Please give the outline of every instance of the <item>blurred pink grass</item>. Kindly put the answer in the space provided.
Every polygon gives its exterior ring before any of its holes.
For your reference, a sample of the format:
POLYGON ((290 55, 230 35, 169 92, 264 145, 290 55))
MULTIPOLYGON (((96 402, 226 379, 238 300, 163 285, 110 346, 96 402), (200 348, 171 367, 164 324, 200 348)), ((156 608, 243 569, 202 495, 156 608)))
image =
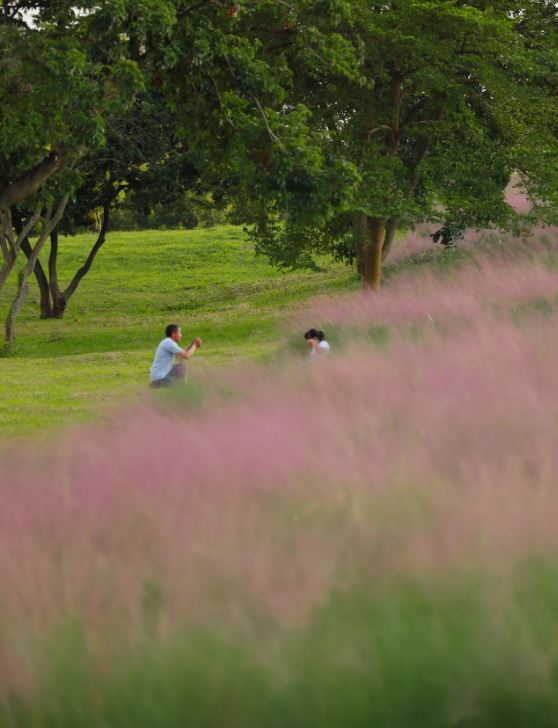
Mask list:
MULTIPOLYGON (((424 223, 416 226, 414 230, 400 236, 388 258, 389 264, 395 264, 414 256, 427 252, 432 252, 436 250, 440 253, 444 252, 442 246, 438 244, 434 244, 430 236, 441 227, 441 223, 424 223)), ((505 191, 505 201, 519 215, 527 215, 531 210, 533 205, 519 179, 515 175, 505 191)), ((458 245, 469 245, 483 242, 494 237, 502 239, 508 246, 513 236, 494 229, 491 235, 487 235, 487 231, 479 231, 469 228, 464 231, 464 238, 458 245)), ((530 243, 534 241, 541 230, 536 228, 530 236, 530 243)), ((556 237, 556 230, 551 228, 550 233, 556 237)))
POLYGON ((529 213, 532 208, 532 203, 528 196, 526 191, 519 178, 516 177, 511 181, 506 190, 505 195, 506 202, 519 214, 522 215, 529 213))
POLYGON ((77 428, 31 461, 27 452, 19 451, 0 463, 0 623, 11 626, 0 646, 0 663, 6 688, 30 671, 30 643, 64 619, 82 619, 92 652, 105 662, 116 644, 135 645, 143 639, 152 608, 158 637, 170 636, 178 627, 214 618, 219 625, 253 634, 261 618, 285 625, 302 620, 333 590, 357 582, 377 590, 401 574, 427 576, 469 564, 506 570, 528 555, 557 548, 558 454, 555 445, 558 420, 557 316, 532 317, 521 327, 498 313, 532 297, 555 296, 558 274, 531 260, 506 262, 484 259, 441 281, 430 273, 393 282, 380 296, 316 303, 309 315, 363 330, 377 320, 397 325, 433 315, 448 325, 442 330, 432 329, 419 341, 402 336, 381 352, 356 340, 347 351, 315 365, 294 361, 274 370, 252 367, 227 379, 240 395, 233 403, 212 405, 198 412, 170 413, 147 404, 115 415, 110 427, 77 428), (454 317, 467 319, 467 326, 454 326, 454 317), (158 595, 150 608, 150 591, 158 595))
MULTIPOLYGON (((456 319, 472 319, 490 314, 501 305, 507 310, 517 305, 542 298, 553 299, 558 295, 558 270, 545 264, 549 254, 548 245, 535 239, 527 244, 516 239, 497 238, 489 253, 481 250, 474 262, 448 274, 425 269, 388 281, 380 293, 364 296, 360 293, 317 299, 312 306, 289 322, 291 328, 302 328, 310 320, 324 328, 329 324, 360 329, 375 325, 396 325, 443 320, 448 323, 456 319)), ((553 235, 544 239, 552 241, 552 250, 558 253, 558 246, 553 235)), ((442 251, 439 255, 452 255, 451 251, 442 251)), ((539 230, 539 237, 544 237, 544 233, 539 230)))

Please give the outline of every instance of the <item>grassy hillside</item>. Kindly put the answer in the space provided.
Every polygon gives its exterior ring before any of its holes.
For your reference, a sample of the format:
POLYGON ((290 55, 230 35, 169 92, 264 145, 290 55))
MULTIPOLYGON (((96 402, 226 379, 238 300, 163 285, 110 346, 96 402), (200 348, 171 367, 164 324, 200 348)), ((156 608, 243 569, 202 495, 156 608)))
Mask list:
MULTIPOLYGON (((241 358, 254 358, 273 352, 280 344, 278 325, 284 311, 318 293, 330 293, 357 285, 355 274, 342 265, 325 262, 323 272, 280 273, 255 254, 240 227, 227 226, 193 231, 111 233, 94 266, 71 301, 63 321, 39 321, 38 316, 38 290, 33 282, 27 305, 18 320, 16 355, 0 360, 0 436, 22 435, 43 430, 72 419, 90 417, 101 405, 145 389, 154 350, 167 323, 182 323, 185 339, 199 334, 205 342, 192 365, 197 369, 241 358)), ((60 274, 61 286, 83 262, 94 239, 90 234, 61 239, 60 274)), ((4 319, 11 292, 9 286, 0 297, 0 316, 4 319)), ((48 247, 42 257, 48 259, 48 247)))

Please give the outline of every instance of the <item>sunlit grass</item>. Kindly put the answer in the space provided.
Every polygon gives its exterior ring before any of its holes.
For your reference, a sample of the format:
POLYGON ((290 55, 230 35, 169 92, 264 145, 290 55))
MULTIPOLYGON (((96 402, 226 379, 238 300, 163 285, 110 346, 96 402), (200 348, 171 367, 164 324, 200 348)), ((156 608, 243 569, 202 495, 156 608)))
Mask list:
MULTIPOLYGON (((13 357, 0 359, 0 435, 9 436, 49 430, 53 426, 94 416, 104 406, 145 391, 153 353, 167 323, 176 322, 183 325, 185 338, 201 335, 205 343, 192 364, 192 370, 203 370, 204 366, 267 356, 281 347, 279 325, 283 313, 315 294, 328 293, 358 285, 354 271, 330 261, 323 272, 280 272, 256 255, 241 228, 230 226, 192 231, 154 231, 110 234, 93 267, 80 286, 61 321, 38 320, 38 290, 33 280, 27 303, 17 322, 17 344, 13 357)), ((61 286, 83 261, 95 236, 81 235, 62 239, 60 246, 60 274, 61 286)), ((0 315, 4 318, 13 288, 13 282, 0 297, 0 315)), ((49 258, 47 247, 42 260, 49 258)))

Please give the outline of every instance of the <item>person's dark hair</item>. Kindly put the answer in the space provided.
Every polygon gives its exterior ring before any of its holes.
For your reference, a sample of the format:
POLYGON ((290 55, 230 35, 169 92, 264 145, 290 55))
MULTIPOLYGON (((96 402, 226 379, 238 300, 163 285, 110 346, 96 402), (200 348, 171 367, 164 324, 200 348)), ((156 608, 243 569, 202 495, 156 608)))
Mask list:
POLYGON ((174 333, 180 328, 180 326, 176 324, 168 324, 165 330, 165 334, 169 339, 172 335, 174 333))
POLYGON ((312 328, 305 332, 304 337, 307 340, 315 338, 319 340, 319 341, 323 341, 325 337, 324 331, 320 331, 313 328, 312 328))

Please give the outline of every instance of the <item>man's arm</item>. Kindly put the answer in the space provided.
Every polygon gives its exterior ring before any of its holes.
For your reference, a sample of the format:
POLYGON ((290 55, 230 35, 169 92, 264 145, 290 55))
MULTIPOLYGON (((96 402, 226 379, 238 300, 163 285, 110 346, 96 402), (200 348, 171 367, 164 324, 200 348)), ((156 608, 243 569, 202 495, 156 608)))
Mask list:
POLYGON ((196 337, 187 348, 181 351, 176 353, 176 357, 183 359, 189 359, 202 344, 201 338, 196 337))

